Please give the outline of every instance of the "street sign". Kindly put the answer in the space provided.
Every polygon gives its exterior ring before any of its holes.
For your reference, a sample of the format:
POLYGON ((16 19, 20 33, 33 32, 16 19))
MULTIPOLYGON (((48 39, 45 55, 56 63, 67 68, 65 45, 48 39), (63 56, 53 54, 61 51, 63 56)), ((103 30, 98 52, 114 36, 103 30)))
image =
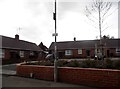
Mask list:
POLYGON ((53 33, 52 36, 58 36, 58 33, 53 33))

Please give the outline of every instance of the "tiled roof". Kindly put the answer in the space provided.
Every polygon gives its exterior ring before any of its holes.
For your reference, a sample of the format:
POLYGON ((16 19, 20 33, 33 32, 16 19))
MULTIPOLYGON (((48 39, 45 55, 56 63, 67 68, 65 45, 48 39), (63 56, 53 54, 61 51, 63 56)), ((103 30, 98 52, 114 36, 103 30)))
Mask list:
POLYGON ((14 38, 3 36, 0 35, 0 39, 2 43, 2 47, 0 47, 1 48, 14 49, 28 50, 36 51, 40 51, 41 49, 34 43, 22 40, 19 40, 14 38))
MULTIPOLYGON (((73 49, 86 48, 94 48, 95 46, 95 44, 99 44, 101 42, 98 40, 83 40, 81 41, 71 41, 57 42, 57 49, 61 50, 60 49, 62 50, 63 49, 73 49)), ((106 39, 101 41, 106 44, 106 47, 111 48, 115 48, 119 47, 120 49, 120 39, 106 39)), ((54 48, 54 42, 52 42, 49 48, 49 50, 53 50, 54 48)))
POLYGON ((42 42, 38 45, 42 50, 47 51, 48 49, 45 45, 44 46, 42 42))

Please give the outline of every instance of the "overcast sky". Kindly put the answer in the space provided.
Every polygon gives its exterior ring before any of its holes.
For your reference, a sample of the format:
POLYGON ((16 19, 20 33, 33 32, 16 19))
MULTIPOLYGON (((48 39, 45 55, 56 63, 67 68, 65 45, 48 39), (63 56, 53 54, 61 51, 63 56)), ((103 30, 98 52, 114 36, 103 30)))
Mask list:
MULTIPOLYGON (((14 37, 15 34, 19 34, 20 35, 20 39, 23 40, 29 41, 37 44, 37 45, 41 42, 47 46, 48 48, 52 42, 54 41, 54 37, 52 35, 54 32, 54 22, 53 18, 54 4, 53 0, 47 0, 46 2, 42 2, 45 0, 0 0, 0 35, 2 35, 10 37, 14 37), (22 29, 18 30, 20 26, 20 28, 22 29)), ((99 30, 97 29, 93 26, 94 24, 87 19, 89 18, 86 18, 84 11, 86 5, 90 5, 91 2, 85 2, 88 0, 82 1, 83 0, 79 0, 79 2, 75 2, 74 0, 67 0, 64 2, 66 0, 62 0, 63 2, 57 2, 57 32, 58 34, 57 41, 73 41, 73 39, 75 36, 77 40, 90 40, 96 39, 97 36, 99 39, 99 30)), ((108 19, 107 17, 106 26, 110 26, 111 27, 102 32, 102 35, 107 35, 114 36, 116 39, 118 36, 118 9, 117 11, 118 5, 117 0, 110 0, 113 1, 113 5, 111 10, 110 13, 114 12, 108 19)), ((56 0, 59 1, 61 1, 60 0, 56 0)))

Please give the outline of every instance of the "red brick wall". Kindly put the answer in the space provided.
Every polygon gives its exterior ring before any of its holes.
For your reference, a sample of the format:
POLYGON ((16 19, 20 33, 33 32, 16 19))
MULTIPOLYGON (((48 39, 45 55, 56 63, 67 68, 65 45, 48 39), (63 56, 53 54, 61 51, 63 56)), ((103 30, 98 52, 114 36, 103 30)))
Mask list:
POLYGON ((5 49, 4 48, 5 55, 4 60, 10 59, 10 55, 9 50, 5 49))
POLYGON ((59 80, 60 82, 64 82, 76 84, 80 84, 89 86, 102 87, 111 88, 120 87, 119 84, 120 86, 120 71, 116 70, 117 71, 112 70, 108 70, 100 69, 99 70, 95 69, 91 69, 75 68, 60 68, 59 71, 59 80))
MULTIPOLYGON (((64 56, 61 58, 87 58, 87 56, 86 49, 82 49, 82 54, 78 54, 78 49, 71 49, 73 53, 72 55, 67 55, 67 57, 64 53, 64 56)), ((92 48, 90 50, 90 57, 94 58, 95 54, 95 50, 96 49, 92 48)), ((65 50, 58 50, 61 51, 65 52, 65 50)))
MULTIPOLYGON (((87 49, 82 49, 82 54, 78 54, 78 49, 71 49, 73 54, 71 55, 67 55, 63 54, 66 55, 62 58, 86 58, 87 57, 86 50, 87 49)), ((93 52, 90 52, 91 55, 93 55, 93 52)), ((65 53, 65 50, 64 51, 65 53)))
POLYGON ((82 57, 87 57, 86 54, 86 50, 84 49, 82 49, 82 57))
POLYGON ((110 51, 110 53, 113 53, 113 56, 116 56, 116 49, 115 48, 111 48, 110 51))
MULTIPOLYGON (((67 55, 67 57, 64 53, 64 56, 61 58, 87 58, 86 49, 84 47, 82 50, 82 54, 78 54, 78 49, 71 49, 73 53, 73 55, 67 55)), ((108 49, 110 53, 108 54, 110 55, 111 52, 112 53, 114 58, 115 57, 117 56, 116 51, 116 49, 114 48, 106 48, 104 49, 106 57, 109 57, 107 55, 107 51, 108 49)), ((90 48, 90 57, 94 58, 95 54, 95 48, 90 48)), ((64 50, 58 50, 64 52, 66 51, 64 50)))
POLYGON ((78 52, 78 50, 76 49, 71 50, 73 51, 73 58, 75 58, 79 57, 78 52))
MULTIPOLYGON (((120 70, 116 70, 104 69, 99 69, 85 68, 87 69, 83 68, 61 67, 58 70, 58 81, 61 82, 76 84, 91 86, 97 87, 114 88, 120 88, 120 70)), ((41 66, 37 66, 33 65, 35 66, 27 65, 18 65, 17 68, 17 75, 21 76, 30 77, 30 73, 33 73, 33 77, 35 78, 47 80, 54 80, 54 69, 53 67, 41 66)))
POLYGON ((90 52, 90 56, 92 57, 96 56, 94 55, 95 53, 95 49, 93 48, 91 48, 90 52))
POLYGON ((39 66, 33 66, 27 65, 23 65, 21 66, 17 66, 17 75, 28 77, 30 77, 30 73, 33 73, 33 77, 35 78, 47 80, 53 80, 54 75, 53 74, 54 72, 53 67, 39 66))
POLYGON ((114 58, 115 57, 117 56, 116 52, 116 48, 106 48, 104 49, 106 57, 108 57, 107 52, 108 49, 109 51, 109 57, 112 52, 114 58))
POLYGON ((82 54, 78 54, 78 49, 74 49, 73 52, 73 58, 82 58, 86 57, 86 50, 84 49, 82 49, 82 54))

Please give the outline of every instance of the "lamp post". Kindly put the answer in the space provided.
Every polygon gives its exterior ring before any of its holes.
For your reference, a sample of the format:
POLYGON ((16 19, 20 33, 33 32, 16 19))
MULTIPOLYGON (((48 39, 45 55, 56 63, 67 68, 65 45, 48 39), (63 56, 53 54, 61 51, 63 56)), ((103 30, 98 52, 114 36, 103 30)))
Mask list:
POLYGON ((55 12, 53 14, 53 18, 55 21, 55 33, 53 33, 53 36, 55 36, 54 49, 54 53, 55 51, 54 55, 55 59, 54 60, 54 82, 57 82, 57 43, 56 45, 58 33, 56 33, 57 28, 56 21, 56 0, 55 1, 55 12))

